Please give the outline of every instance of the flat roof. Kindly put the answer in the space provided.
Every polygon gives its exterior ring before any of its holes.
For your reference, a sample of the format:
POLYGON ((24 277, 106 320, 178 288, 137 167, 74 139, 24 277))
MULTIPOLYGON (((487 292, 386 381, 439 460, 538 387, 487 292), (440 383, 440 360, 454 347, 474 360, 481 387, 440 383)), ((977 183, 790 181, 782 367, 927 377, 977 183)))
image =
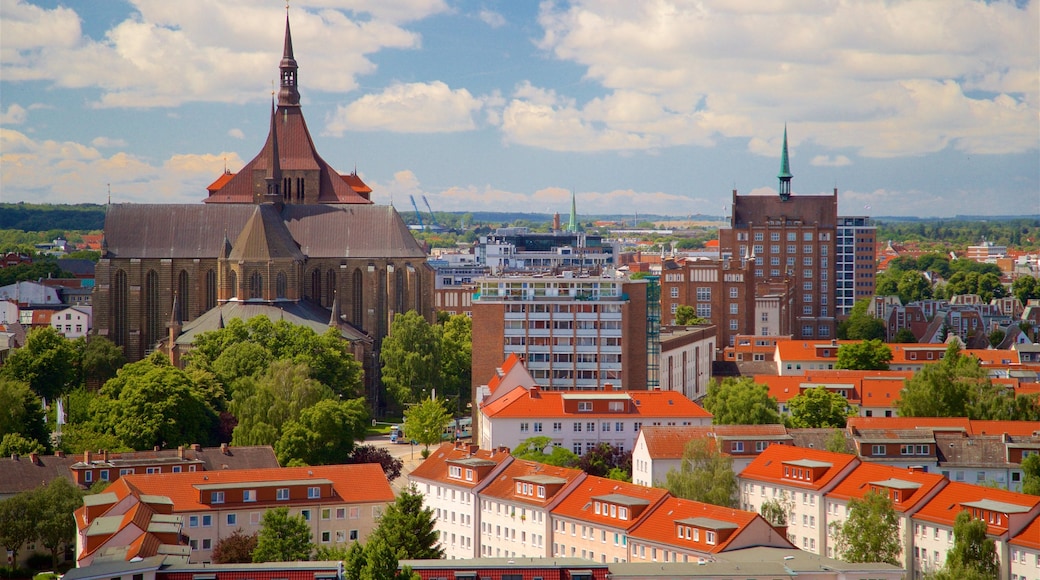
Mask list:
POLYGON ((782 461, 783 464, 788 465, 794 465, 799 467, 812 468, 828 468, 833 467, 832 463, 807 459, 800 459, 796 460, 790 460, 782 461))
POLYGON ((879 486, 895 489, 919 489, 922 485, 919 483, 893 478, 881 481, 869 482, 869 484, 879 486))
POLYGON ((1029 512, 1031 508, 1027 506, 986 499, 975 501, 962 503, 963 506, 976 508, 980 509, 1008 514, 1029 512))
POLYGON ((546 475, 526 475, 522 476, 518 476, 513 479, 520 481, 538 484, 549 485, 560 484, 564 484, 568 481, 563 478, 546 475))
POLYGON ((601 496, 594 496, 590 499, 630 506, 645 506, 650 504, 649 500, 629 496, 615 493, 601 496))
POLYGON ((740 526, 734 523, 705 517, 694 517, 678 520, 675 523, 696 526, 702 528, 718 530, 733 529, 738 529, 740 526))
POLYGON ((323 478, 316 478, 314 479, 288 480, 262 481, 238 482, 227 483, 199 484, 192 485, 197 489, 203 491, 217 490, 238 489, 280 487, 298 485, 308 485, 333 484, 331 480, 323 478))

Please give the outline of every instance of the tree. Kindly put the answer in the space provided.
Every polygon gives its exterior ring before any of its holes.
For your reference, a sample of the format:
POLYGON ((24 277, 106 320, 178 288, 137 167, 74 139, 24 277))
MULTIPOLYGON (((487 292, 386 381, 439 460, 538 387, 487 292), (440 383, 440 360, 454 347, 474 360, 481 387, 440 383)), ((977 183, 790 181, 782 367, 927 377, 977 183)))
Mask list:
POLYGON ((992 384, 976 359, 961 354, 958 344, 954 342, 948 346, 942 359, 937 363, 926 365, 906 381, 897 404, 899 415, 906 417, 948 417, 969 416, 975 419, 979 419, 972 410, 977 400, 992 388, 992 384))
POLYGON ((1040 455, 1034 453, 1022 459, 1021 466, 1023 473, 1023 481, 1022 492, 1028 494, 1040 496, 1040 455))
POLYGON ((1040 298, 1040 284, 1036 278, 1026 275, 1017 277, 1012 283, 1011 288, 1011 292, 1024 306, 1031 299, 1040 298))
POLYGON ((908 328, 901 328, 896 333, 892 340, 893 343, 898 343, 909 344, 917 342, 917 338, 914 334, 913 331, 908 328))
POLYGON ((205 396, 185 372, 171 365, 167 358, 157 352, 144 359, 124 366, 115 377, 106 383, 90 406, 90 412, 94 423, 101 426, 101 430, 116 435, 125 445, 138 450, 150 449, 157 445, 161 447, 195 443, 207 443, 216 421, 216 412, 207 402, 205 396))
POLYGON ((998 328, 990 332, 987 336, 990 347, 997 348, 1000 344, 1006 338, 1006 332, 1002 329, 998 328))
POLYGON ((400 476, 403 468, 403 460, 392 456, 386 448, 378 448, 372 445, 361 445, 355 447, 344 463, 351 464, 374 463, 380 464, 387 478, 388 482, 392 482, 400 476))
POLYGON ((75 387, 79 381, 79 359, 78 352, 72 341, 67 339, 51 327, 30 330, 24 346, 12 352, 8 359, 0 369, 0 375, 19 381, 27 383, 34 393, 49 400, 65 393, 75 387))
POLYGON ((787 526, 789 515, 794 506, 794 499, 784 490, 778 498, 772 498, 765 501, 760 505, 760 514, 774 526, 787 526))
POLYGON ((732 458, 722 454, 708 439, 694 439, 687 444, 678 470, 672 469, 667 473, 664 487, 676 497, 727 507, 736 507, 737 480, 732 468, 732 458))
POLYGON ((790 413, 788 425, 795 428, 844 428, 848 417, 854 415, 854 410, 845 397, 838 393, 830 391, 823 386, 818 386, 813 388, 807 389, 791 398, 788 402, 790 413))
POLYGON ((841 453, 850 454, 848 439, 843 429, 835 429, 833 433, 829 436, 825 442, 825 449, 830 452, 837 453, 841 453))
POLYGON ((987 525, 985 521, 973 518, 967 510, 963 510, 957 514, 954 524, 954 539, 953 546, 947 553, 944 571, 955 578, 961 578, 973 576, 995 580, 999 575, 999 563, 994 541, 987 537, 987 525))
POLYGON ((84 384, 92 385, 96 388, 116 376, 118 370, 126 363, 126 359, 121 348, 103 336, 91 336, 84 346, 82 352, 82 372, 84 384))
POLYGON ((897 292, 903 305, 922 300, 927 299, 932 297, 932 291, 931 284, 928 280, 922 273, 915 271, 907 271, 902 274, 897 283, 897 292))
POLYGON ((545 436, 535 436, 522 441, 510 454, 516 459, 527 460, 562 467, 575 467, 579 461, 579 456, 562 446, 553 445, 552 438, 545 436), (545 453, 544 449, 551 449, 550 453, 545 453))
POLYGON ((58 567, 58 552, 75 543, 76 533, 76 524, 72 513, 82 505, 83 493, 64 477, 59 477, 54 479, 43 488, 37 491, 33 518, 36 523, 36 534, 41 544, 51 552, 53 566, 58 567))
POLYGON ((440 363, 442 376, 440 394, 447 399, 454 399, 455 415, 461 414, 465 405, 470 399, 470 391, 472 371, 472 319, 465 315, 452 315, 440 328, 440 363))
POLYGON ((324 465, 346 462, 354 448, 355 441, 364 438, 366 425, 369 420, 368 410, 364 399, 359 398, 347 401, 340 401, 325 399, 302 411, 298 420, 290 420, 283 427, 281 436, 274 446, 280 465, 324 465))
POLYGON ((233 431, 232 441, 234 445, 274 445, 281 436, 283 427, 287 422, 297 420, 304 409, 314 406, 318 401, 336 398, 333 390, 312 377, 310 369, 304 363, 295 363, 289 360, 276 360, 261 377, 248 377, 236 383, 229 406, 230 410, 238 422, 233 431))
POLYGON ((14 561, 18 562, 18 552, 24 544, 37 539, 36 518, 36 503, 33 498, 35 491, 24 491, 0 502, 0 544, 12 551, 14 561))
POLYGON ((694 307, 687 305, 681 305, 677 307, 675 314, 676 325, 682 326, 699 325, 710 323, 707 319, 698 316, 694 307))
POLYGON ((242 563, 248 563, 253 561, 253 555, 258 543, 258 533, 245 534, 240 527, 230 535, 217 540, 213 547, 211 558, 214 564, 242 563))
POLYGON ((632 463, 632 452, 623 450, 608 443, 600 443, 588 451, 579 458, 577 467, 591 476, 607 477, 624 481, 631 481, 632 463), (614 477, 610 477, 613 473, 614 477))
POLYGON ((868 563, 883 562, 898 566, 902 549, 899 528, 899 520, 890 498, 870 490, 861 500, 854 498, 849 500, 848 517, 844 523, 832 522, 832 529, 836 542, 836 548, 842 560, 855 563, 868 563))
POLYGON ((394 400, 399 404, 417 402, 423 398, 425 392, 429 392, 441 382, 438 332, 417 312, 413 310, 394 316, 388 336, 383 341, 380 356, 383 366, 381 379, 394 400))
POLYGON ((37 439, 28 439, 17 433, 6 433, 0 440, 0 457, 10 457, 15 454, 25 456, 35 453, 45 453, 45 448, 37 439))
POLYGON ((252 562, 283 562, 308 560, 314 548, 311 538, 311 528, 302 516, 290 516, 287 507, 267 509, 261 521, 261 528, 258 534, 256 547, 252 555, 252 562))
POLYGON ((863 370, 888 370, 893 356, 891 348, 879 339, 871 339, 856 343, 842 344, 838 349, 838 355, 835 368, 840 369, 863 370))
MULTIPOLYGON (((49 432, 44 419, 44 413, 39 399, 29 387, 27 383, 5 377, 0 377, 0 438, 6 439, 8 435, 17 435, 26 440, 33 442, 46 449, 50 441, 49 432)), ((9 456, 11 453, 5 453, 0 456, 9 456)))
POLYGON ((752 379, 727 377, 720 383, 713 379, 709 384, 707 395, 704 401, 704 407, 714 415, 713 424, 777 424, 781 422, 777 400, 770 396, 766 385, 754 383, 752 379))
POLYGON ((451 416, 445 409, 440 400, 429 398, 417 403, 405 410, 403 424, 405 436, 415 440, 428 449, 430 445, 439 443, 444 428, 451 420, 451 416))
MULTIPOLYGON (((881 339, 885 338, 886 330, 883 322, 872 316, 868 312, 870 303, 869 299, 864 299, 855 303, 847 319, 839 323, 837 333, 838 339, 858 340, 881 339)), ((879 289, 876 294, 884 295, 879 289)))
POLYGON ((395 502, 387 507, 376 528, 370 536, 368 542, 369 546, 382 544, 388 547, 398 560, 405 559, 443 559, 444 551, 438 544, 438 536, 436 531, 433 510, 423 505, 423 498, 414 487, 405 490, 396 498, 395 502))

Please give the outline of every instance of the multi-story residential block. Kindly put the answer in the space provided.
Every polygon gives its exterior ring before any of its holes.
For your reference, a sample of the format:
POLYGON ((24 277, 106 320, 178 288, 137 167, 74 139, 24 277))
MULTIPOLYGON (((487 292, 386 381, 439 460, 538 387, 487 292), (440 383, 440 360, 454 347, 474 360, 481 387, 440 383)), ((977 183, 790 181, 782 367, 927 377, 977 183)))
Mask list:
POLYGON ((715 326, 662 326, 660 333, 660 389, 680 392, 690 400, 697 400, 706 395, 708 384, 712 377, 712 362, 715 358, 717 339, 715 326))
POLYGON ((520 386, 479 408, 479 434, 481 446, 488 448, 502 446, 513 448, 526 439, 537 436, 550 437, 553 445, 565 447, 580 455, 602 443, 607 443, 624 450, 632 449, 641 427, 647 425, 683 426, 688 425, 710 425, 711 414, 679 393, 668 391, 648 391, 562 392, 544 391, 538 386, 527 388, 520 386))
MULTIPOLYGON (((146 475, 125 475, 106 489, 104 500, 90 500, 77 513, 77 561, 89 546, 93 531, 105 525, 93 523, 99 518, 129 513, 135 504, 154 496, 166 497, 172 506, 170 514, 181 518, 191 551, 190 562, 209 562, 215 542, 240 529, 247 534, 259 531, 265 511, 272 508, 287 507, 291 515, 301 515, 311 526, 313 542, 319 546, 363 541, 376 526, 387 505, 394 501, 394 494, 379 464, 353 464, 286 468, 203 471, 146 475)), ((132 544, 136 538, 120 537, 124 545, 132 544)))
POLYGON ((1009 541, 1011 559, 1010 564, 1011 580, 1035 580, 1040 579, 1040 516, 1030 524, 1009 541))
POLYGON ((752 547, 794 548, 785 536, 759 515, 753 512, 733 509, 672 497, 668 497, 642 520, 629 534, 629 562, 702 562, 713 559, 715 554, 752 547))
POLYGON ((1001 571, 1000 578, 1010 578, 1012 548, 1009 542, 1025 530, 1040 514, 1040 496, 1027 495, 988 487, 954 482, 950 482, 931 500, 912 516, 914 572, 918 578, 943 566, 948 550, 952 549, 954 538, 954 522, 959 512, 967 510, 973 518, 983 520, 987 525, 987 536, 994 541, 1001 571))
POLYGON ((773 361, 776 353, 776 345, 779 340, 791 340, 791 335, 778 335, 768 334, 766 335, 737 335, 734 346, 728 346, 723 349, 723 359, 728 362, 766 362, 773 361))
POLYGON ((552 524, 551 511, 568 493, 587 476, 580 470, 553 466, 525 460, 514 459, 495 479, 479 492, 480 556, 484 558, 499 557, 519 558, 530 557, 548 557, 552 555, 552 524))
POLYGON ((808 389, 822 387, 843 397, 858 410, 858 414, 866 416, 891 416, 895 414, 897 400, 906 379, 912 376, 912 372, 900 371, 813 370, 803 370, 804 374, 790 375, 754 375, 754 382, 768 386, 770 396, 776 398, 782 414, 789 413, 788 401, 808 389))
POLYGON ((169 497, 145 495, 132 488, 121 496, 111 492, 84 495, 84 505, 75 512, 74 516, 78 531, 76 546, 76 567, 89 566, 96 559, 100 561, 111 560, 124 561, 159 556, 180 556, 186 561, 190 553, 187 537, 183 535, 183 516, 173 513, 173 506, 169 497))
POLYGON ((718 450, 732 459, 734 472, 739 473, 759 454, 770 445, 791 445, 792 439, 785 427, 778 424, 772 425, 645 426, 640 431, 633 450, 633 464, 632 477, 634 483, 647 486, 662 486, 669 471, 679 469, 687 444, 696 439, 707 439, 718 450))
POLYGON ((695 308, 697 316, 709 320, 717 329, 718 345, 733 345, 735 335, 757 333, 755 303, 756 278, 748 262, 737 259, 718 260, 704 259, 665 260, 660 277, 661 295, 661 319, 664 324, 675 325, 678 306, 689 306, 695 308))
POLYGON ((473 301, 473 343, 481 346, 473 351, 472 373, 474 394, 481 381, 486 380, 510 353, 522 354, 530 374, 547 389, 599 389, 605 382, 630 390, 647 389, 649 356, 653 353, 648 338, 648 319, 647 282, 585 277, 527 277, 485 278, 479 281, 479 293, 473 301))
POLYGON ((835 288, 836 311, 838 316, 848 316, 857 301, 870 298, 874 295, 877 264, 875 251, 876 243, 876 227, 871 225, 868 217, 838 217, 836 229, 836 252, 834 282, 835 288))
POLYGON ((926 473, 916 468, 900 468, 870 463, 861 463, 825 496, 826 506, 826 529, 828 530, 826 556, 840 559, 843 555, 837 550, 834 527, 840 527, 848 518, 851 500, 862 501, 868 492, 878 493, 890 500, 898 518, 899 534, 902 543, 901 564, 910 572, 915 561, 909 556, 913 551, 913 526, 910 517, 930 501, 949 481, 938 473, 926 473))
POLYGON ((629 537, 631 532, 670 495, 666 490, 646 487, 604 478, 588 476, 552 510, 552 550, 555 557, 578 557, 601 562, 629 562, 629 537))
POLYGON ((480 490, 490 484, 513 459, 505 448, 491 448, 485 449, 463 442, 444 444, 432 451, 426 460, 410 473, 409 480, 423 497, 425 506, 433 510, 436 521, 436 529, 440 539, 439 544, 448 559, 466 559, 480 557, 481 510, 478 495, 480 490))
POLYGON ((89 332, 91 328, 91 310, 89 306, 76 306, 54 311, 51 315, 51 326, 58 332, 67 338, 71 339, 85 337, 89 332))
POLYGON ((769 500, 782 501, 785 497, 791 501, 787 528, 788 539, 801 549, 818 554, 823 554, 827 536, 825 496, 861 463, 859 459, 852 455, 781 445, 770 445, 738 475, 740 506, 743 510, 754 511, 761 509, 762 503, 769 500))
POLYGON ((568 230, 557 229, 548 233, 531 232, 527 227, 498 228, 494 233, 480 238, 476 251, 477 264, 491 268, 495 274, 510 272, 555 272, 562 269, 598 272, 615 265, 619 250, 617 242, 606 241, 603 236, 568 230))

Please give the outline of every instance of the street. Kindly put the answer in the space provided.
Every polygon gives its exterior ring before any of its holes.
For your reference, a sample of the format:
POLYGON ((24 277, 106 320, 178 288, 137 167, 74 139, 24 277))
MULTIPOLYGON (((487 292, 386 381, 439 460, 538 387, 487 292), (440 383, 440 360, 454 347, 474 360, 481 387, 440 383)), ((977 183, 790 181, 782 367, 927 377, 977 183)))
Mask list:
POLYGON ((379 448, 386 448, 392 456, 402 460, 403 465, 400 477, 390 483, 396 495, 408 485, 408 476, 414 468, 422 462, 421 452, 424 447, 418 444, 414 445, 409 444, 391 443, 389 439, 389 435, 380 435, 371 437, 365 439, 364 443, 379 448))

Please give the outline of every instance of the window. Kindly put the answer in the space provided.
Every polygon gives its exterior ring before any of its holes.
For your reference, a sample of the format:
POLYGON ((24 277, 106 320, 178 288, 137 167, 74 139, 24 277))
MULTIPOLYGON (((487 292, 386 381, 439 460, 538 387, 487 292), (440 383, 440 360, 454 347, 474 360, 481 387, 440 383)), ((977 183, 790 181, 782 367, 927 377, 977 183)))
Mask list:
POLYGON ((462 468, 459 466, 449 466, 449 477, 458 479, 462 477, 462 468))
POLYGON ((872 445, 872 455, 876 456, 881 455, 887 455, 887 445, 872 445))
POLYGON ((243 490, 243 502, 255 502, 257 499, 256 490, 243 490))
POLYGON ((324 520, 330 520, 331 518, 331 508, 322 508, 320 514, 321 512, 321 519, 324 520))
POLYGON ((710 530, 705 532, 705 540, 707 544, 714 545, 715 543, 715 532, 710 530))
POLYGON ((149 467, 147 468, 146 469, 146 474, 154 474, 161 473, 161 468, 159 467, 149 467))
POLYGON ((359 534, 358 530, 354 529, 356 530, 350 530, 349 535, 350 540, 355 541, 359 540, 359 534))
POLYGON ((107 469, 102 469, 104 470, 100 470, 100 474, 99 474, 101 482, 102 481, 108 481, 109 479, 109 470, 107 469))
POLYGON ((698 287, 696 290, 696 301, 711 301, 711 287, 698 287))
POLYGON ((301 510, 300 514, 306 522, 307 521, 311 521, 311 510, 307 509, 303 509, 305 510, 301 510))
POLYGON ((191 528, 198 527, 199 525, 199 516, 195 515, 190 515, 189 518, 189 527, 191 528))
POLYGON ((318 487, 308 487, 308 499, 316 499, 321 497, 320 488, 318 487))
POLYGON ((543 431, 543 426, 541 422, 537 422, 533 423, 533 431, 537 433, 539 433, 543 431))
POLYGON ((207 550, 212 549, 212 539, 208 538, 206 538, 202 540, 202 548, 203 550, 207 550))
POLYGON ((578 401, 578 412, 593 412, 593 406, 591 401, 578 401))
POLYGON ((760 452, 764 451, 767 446, 767 442, 763 441, 757 441, 755 445, 756 452, 760 452))
POLYGON ((279 501, 286 501, 290 499, 290 495, 289 488, 278 488, 276 492, 276 499, 279 501))
POLYGON ((331 541, 331 535, 330 531, 322 531, 321 534, 321 542, 324 543, 330 543, 331 541))
POLYGON ((742 453, 744 450, 744 442, 740 441, 732 442, 732 449, 731 447, 732 452, 742 453))
POLYGON ((562 422, 554 422, 553 425, 553 432, 558 432, 562 431, 562 422))
POLYGON ((228 526, 233 526, 237 524, 237 514, 234 513, 230 513, 226 515, 226 522, 228 526))
POLYGON ((731 303, 729 306, 729 310, 730 314, 735 315, 739 313, 739 307, 737 303, 731 303))
POLYGON ((201 523, 202 527, 211 527, 212 525, 212 515, 203 515, 201 519, 201 523))
POLYGON ((670 294, 671 298, 678 298, 679 296, 679 289, 677 286, 673 286, 670 290, 670 294))
POLYGON ((573 431, 576 432, 581 432, 582 430, 582 426, 580 422, 575 422, 573 425, 573 431))
POLYGON ((530 424, 526 422, 521 422, 520 425, 520 432, 523 433, 528 433, 530 429, 530 424))

